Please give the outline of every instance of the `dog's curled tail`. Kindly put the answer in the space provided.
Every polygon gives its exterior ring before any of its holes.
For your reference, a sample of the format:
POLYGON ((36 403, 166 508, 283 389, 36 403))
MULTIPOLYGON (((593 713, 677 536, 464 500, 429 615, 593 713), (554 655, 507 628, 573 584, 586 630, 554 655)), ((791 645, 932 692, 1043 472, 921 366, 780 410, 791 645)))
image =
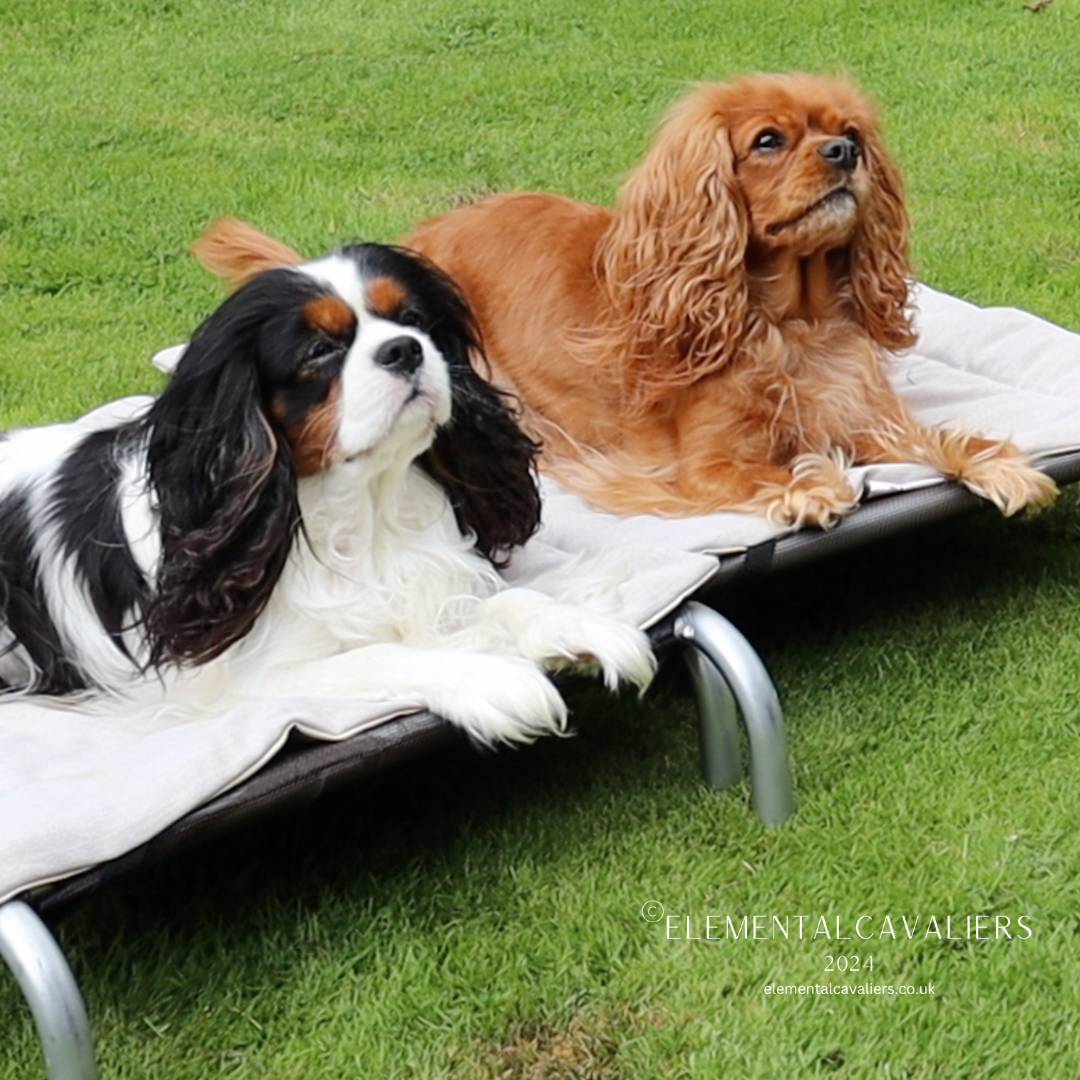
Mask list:
POLYGON ((223 216, 214 220, 192 246, 191 250, 201 264, 213 274, 224 279, 229 289, 236 289, 258 274, 266 270, 303 263, 303 257, 288 245, 276 240, 250 225, 233 217, 223 216))

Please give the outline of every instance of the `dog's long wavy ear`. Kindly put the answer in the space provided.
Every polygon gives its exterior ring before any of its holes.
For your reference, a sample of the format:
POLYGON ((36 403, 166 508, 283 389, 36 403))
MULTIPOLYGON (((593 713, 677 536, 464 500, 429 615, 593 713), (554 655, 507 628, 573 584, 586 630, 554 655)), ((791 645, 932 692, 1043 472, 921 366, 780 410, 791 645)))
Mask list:
POLYGON ((446 491, 461 530, 475 537, 475 548, 497 567, 505 565, 511 550, 527 541, 540 525, 540 498, 534 466, 539 447, 518 427, 508 399, 466 365, 452 365, 453 411, 450 423, 440 431, 421 463, 446 491))
POLYGON ((462 533, 473 535, 476 549, 496 567, 505 565, 512 549, 526 542, 540 525, 541 501, 534 464, 540 447, 519 428, 509 397, 476 371, 487 366, 472 310, 450 278, 418 256, 408 253, 425 269, 427 282, 433 289, 432 308, 439 313, 438 323, 427 330, 449 366, 453 406, 450 421, 438 431, 432 446, 421 458, 420 464, 445 490, 462 533))
POLYGON ((191 251, 202 265, 213 274, 224 279, 229 289, 236 289, 263 271, 302 263, 303 257, 290 247, 268 236, 252 226, 233 217, 223 216, 214 220, 192 246, 191 251))
POLYGON ((719 369, 737 350, 745 332, 750 297, 744 267, 749 235, 747 211, 736 177, 733 153, 718 87, 704 85, 674 107, 642 162, 625 182, 618 195, 614 221, 602 239, 598 253, 601 272, 611 298, 612 329, 596 346, 627 365, 627 383, 636 385, 639 406, 719 369))
POLYGON ((144 615, 150 665, 205 662, 221 653, 249 630, 266 603, 280 575, 300 523, 292 454, 263 411, 255 359, 259 329, 273 309, 273 272, 254 281, 229 299, 196 331, 171 380, 144 419, 149 478, 159 513, 162 549, 156 587, 144 615))
POLYGON ((852 241, 850 270, 852 285, 868 331, 874 339, 887 348, 903 349, 915 342, 908 304, 912 273, 909 251, 909 222, 899 168, 886 151, 876 121, 863 128, 863 155, 873 182, 872 196, 859 229, 852 241))

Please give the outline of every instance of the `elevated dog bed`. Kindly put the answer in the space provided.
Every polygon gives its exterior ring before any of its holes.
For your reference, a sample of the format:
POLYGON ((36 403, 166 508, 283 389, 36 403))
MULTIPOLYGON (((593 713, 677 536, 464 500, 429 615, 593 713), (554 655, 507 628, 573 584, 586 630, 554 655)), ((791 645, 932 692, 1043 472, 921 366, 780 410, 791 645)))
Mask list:
MULTIPOLYGON (((0 952, 20 983, 38 1024, 50 1080, 86 1080, 96 1075, 85 1013, 76 985, 43 920, 131 867, 269 810, 313 797, 335 783, 352 782, 460 736, 446 722, 396 701, 378 707, 327 702, 314 696, 241 707, 220 720, 169 727, 88 718, 23 702, 0 703, 0 952)), ((977 498, 918 465, 889 465, 852 470, 866 501, 834 530, 783 534, 759 518, 726 512, 676 520, 642 516, 622 519, 594 512, 579 499, 545 480, 545 526, 508 571, 522 582, 554 561, 591 549, 619 553, 630 571, 621 599, 625 614, 650 630, 658 648, 684 644, 697 693, 706 778, 721 787, 742 777, 739 716, 748 739, 753 804, 764 821, 782 821, 794 808, 780 706, 765 669, 739 632, 711 608, 684 600, 695 593, 722 604, 724 586, 734 580, 805 562, 983 505, 977 498)), ((934 424, 958 423, 1018 443, 1063 484, 1080 478, 1080 337, 1015 309, 982 309, 920 286, 916 292, 919 345, 895 362, 894 383, 918 415, 934 424)))

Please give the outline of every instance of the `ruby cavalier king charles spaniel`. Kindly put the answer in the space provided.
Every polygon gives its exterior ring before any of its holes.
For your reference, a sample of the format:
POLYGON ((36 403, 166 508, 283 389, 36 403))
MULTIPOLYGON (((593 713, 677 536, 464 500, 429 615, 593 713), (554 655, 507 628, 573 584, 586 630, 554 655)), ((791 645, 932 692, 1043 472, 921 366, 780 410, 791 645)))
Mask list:
POLYGON ((795 73, 700 85, 672 110, 648 152, 620 189, 614 210, 539 192, 502 194, 428 220, 404 240, 455 278, 477 315, 495 380, 511 386, 525 404, 526 428, 544 444, 542 466, 567 486, 608 512, 681 515, 731 509, 761 513, 778 526, 832 525, 855 506, 857 497, 844 472, 848 466, 887 462, 925 462, 1010 514, 1049 503, 1057 487, 1011 443, 921 423, 909 413, 888 381, 889 351, 906 349, 916 340, 909 313, 909 227, 898 170, 883 146, 876 114, 861 94, 844 82, 795 73))

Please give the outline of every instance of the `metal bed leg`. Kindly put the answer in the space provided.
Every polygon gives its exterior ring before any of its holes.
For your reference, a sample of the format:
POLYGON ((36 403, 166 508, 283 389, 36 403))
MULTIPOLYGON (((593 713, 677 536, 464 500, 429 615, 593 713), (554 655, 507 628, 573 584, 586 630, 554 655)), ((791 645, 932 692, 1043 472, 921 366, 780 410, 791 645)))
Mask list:
MULTIPOLYGON (((688 602, 676 614, 672 623, 675 636, 702 654, 702 660, 691 661, 697 690, 709 692, 722 678, 739 707, 748 738, 752 795, 755 810, 766 824, 776 824, 791 816, 795 808, 793 789, 781 708, 775 688, 762 662, 743 635, 728 620, 699 602, 688 602), (716 668, 713 675, 705 674, 704 659, 716 668)), ((709 746, 704 763, 707 779, 717 760, 735 750, 730 708, 722 698, 713 705, 700 705, 703 745, 709 746)), ((728 784, 738 765, 728 763, 719 768, 719 773, 728 784)))
POLYGON ((737 722, 738 718, 737 704, 730 687, 711 660, 699 648, 687 648, 684 654, 694 687, 698 711, 702 772, 706 783, 715 788, 723 789, 739 784, 744 774, 737 722))
POLYGON ((43 1049, 48 1080, 97 1080, 98 1076, 86 1010, 72 972, 57 942, 35 911, 23 901, 14 900, 0 906, 0 955, 13 973, 31 1010, 43 1049))

